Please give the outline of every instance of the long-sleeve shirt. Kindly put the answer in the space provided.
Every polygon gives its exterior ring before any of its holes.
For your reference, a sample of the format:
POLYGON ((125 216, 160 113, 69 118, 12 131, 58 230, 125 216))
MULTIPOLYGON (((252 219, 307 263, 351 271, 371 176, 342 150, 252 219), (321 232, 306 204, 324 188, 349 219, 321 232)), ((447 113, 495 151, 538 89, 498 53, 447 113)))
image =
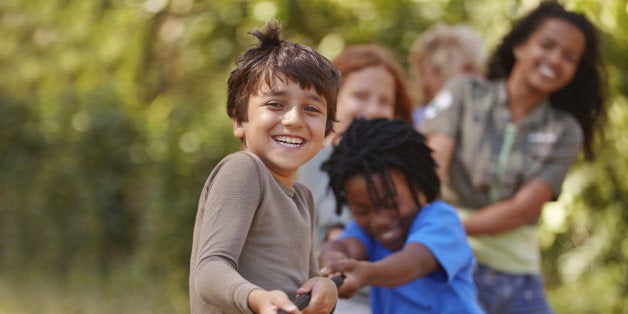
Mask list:
POLYGON ((267 290, 282 290, 294 299, 297 290, 306 280, 318 274, 319 269, 315 251, 315 213, 311 192, 301 184, 295 183, 293 187, 286 187, 273 177, 260 159, 252 153, 238 152, 226 157, 214 168, 202 190, 194 229, 189 282, 191 313, 251 313, 247 301, 249 293, 257 287, 267 290))

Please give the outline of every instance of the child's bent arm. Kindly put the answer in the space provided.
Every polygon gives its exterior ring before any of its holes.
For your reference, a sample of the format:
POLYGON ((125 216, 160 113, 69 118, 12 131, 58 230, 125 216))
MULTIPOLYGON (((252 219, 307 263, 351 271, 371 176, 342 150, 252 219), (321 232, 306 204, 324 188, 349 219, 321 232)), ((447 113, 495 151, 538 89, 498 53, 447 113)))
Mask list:
POLYGON ((494 203, 479 210, 465 220, 464 224, 467 234, 471 235, 496 234, 512 230, 524 225, 534 223, 538 220, 544 204, 552 200, 554 196, 550 186, 539 178, 533 178, 524 184, 516 193, 513 197, 494 203))
POLYGON ((430 250, 422 244, 416 243, 409 243, 401 250, 377 262, 370 263, 368 275, 368 285, 376 286, 391 287, 399 286, 436 271, 440 265, 430 250))
POLYGON ((365 286, 395 287, 405 284, 435 271, 441 266, 439 264, 429 249, 423 245, 418 243, 409 243, 401 250, 383 259, 376 262, 360 261, 349 259, 334 261, 327 264, 323 270, 323 274, 332 274, 336 272, 342 272, 347 276, 346 285, 340 288, 341 295, 347 296, 365 286))
POLYGON ((247 299, 251 291, 259 288, 240 276, 230 263, 223 259, 216 257, 210 258, 206 258, 198 262, 196 266, 196 275, 194 279, 195 291, 200 299, 219 308, 225 309, 229 311, 244 311, 247 307, 247 299))

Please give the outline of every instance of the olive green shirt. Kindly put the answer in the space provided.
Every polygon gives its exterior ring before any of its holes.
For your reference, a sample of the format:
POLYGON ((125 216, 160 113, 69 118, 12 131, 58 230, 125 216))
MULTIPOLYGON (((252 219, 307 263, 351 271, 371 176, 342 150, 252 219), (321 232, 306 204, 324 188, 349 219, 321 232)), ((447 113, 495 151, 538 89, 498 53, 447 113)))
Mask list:
MULTIPOLYGON (((553 108, 547 99, 537 104, 525 118, 515 125, 510 122, 507 93, 504 81, 488 81, 471 77, 461 77, 450 82, 426 108, 425 119, 419 128, 424 134, 443 133, 454 138, 457 146, 449 168, 448 181, 443 188, 443 199, 457 207, 463 218, 476 210, 498 201, 510 198, 530 179, 539 178, 550 186, 556 199, 560 194, 562 184, 568 170, 575 161, 583 143, 583 132, 577 120, 568 113, 553 108)), ((540 273, 540 254, 535 237, 536 225, 527 225, 514 230, 491 236, 471 237, 478 261, 499 270, 512 273, 540 273)))

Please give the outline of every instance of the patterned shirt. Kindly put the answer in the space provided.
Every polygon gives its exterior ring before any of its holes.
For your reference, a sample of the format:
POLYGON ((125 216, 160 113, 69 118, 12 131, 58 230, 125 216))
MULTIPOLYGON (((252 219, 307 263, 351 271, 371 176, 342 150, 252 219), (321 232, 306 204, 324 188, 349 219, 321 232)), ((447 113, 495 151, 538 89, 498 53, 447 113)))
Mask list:
MULTIPOLYGON (((454 138, 457 146, 449 168, 448 181, 443 188, 443 199, 461 210, 476 210, 498 201, 510 198, 530 179, 539 178, 551 187, 556 199, 560 194, 562 183, 571 165, 575 162, 583 142, 583 131, 576 119, 568 113, 553 108, 547 99, 538 103, 526 117, 516 124, 511 123, 505 81, 488 81, 471 77, 461 77, 450 82, 427 107, 420 129, 425 135, 439 133, 448 135, 454 138)), ((538 273, 540 260, 537 244, 534 238, 535 226, 524 226, 518 229, 493 236, 475 237, 474 247, 478 260, 500 270, 517 273, 538 273), (486 256, 479 242, 491 242, 486 256)))

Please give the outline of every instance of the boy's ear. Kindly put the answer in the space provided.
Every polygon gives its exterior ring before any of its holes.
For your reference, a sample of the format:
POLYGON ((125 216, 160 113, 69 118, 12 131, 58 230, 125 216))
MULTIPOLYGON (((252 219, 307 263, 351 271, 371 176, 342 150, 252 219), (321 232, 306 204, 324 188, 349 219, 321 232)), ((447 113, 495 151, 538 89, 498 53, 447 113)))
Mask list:
POLYGON ((240 139, 243 139, 245 135, 244 129, 244 125, 242 122, 238 121, 234 118, 232 118, 233 130, 234 136, 235 136, 240 139))

